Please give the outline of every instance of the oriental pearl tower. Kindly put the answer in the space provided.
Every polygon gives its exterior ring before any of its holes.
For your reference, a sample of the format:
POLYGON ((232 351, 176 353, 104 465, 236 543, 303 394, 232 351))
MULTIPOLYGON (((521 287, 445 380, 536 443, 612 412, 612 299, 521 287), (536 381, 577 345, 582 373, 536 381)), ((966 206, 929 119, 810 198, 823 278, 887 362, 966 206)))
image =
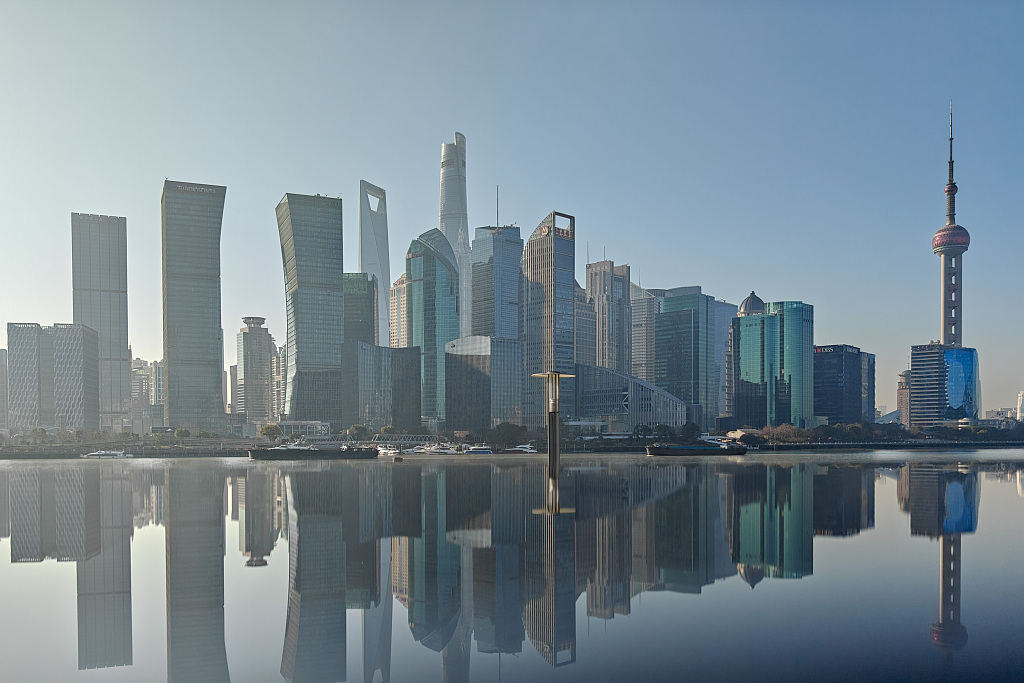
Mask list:
POLYGON ((967 230, 955 222, 955 196, 957 192, 957 186, 954 181, 952 147, 953 143, 952 126, 952 103, 950 109, 950 133, 949 142, 950 148, 948 181, 945 187, 947 210, 947 223, 934 234, 932 241, 933 252, 940 257, 941 275, 941 344, 956 347, 962 347, 962 313, 961 309, 962 287, 962 256, 969 248, 970 236, 967 230))

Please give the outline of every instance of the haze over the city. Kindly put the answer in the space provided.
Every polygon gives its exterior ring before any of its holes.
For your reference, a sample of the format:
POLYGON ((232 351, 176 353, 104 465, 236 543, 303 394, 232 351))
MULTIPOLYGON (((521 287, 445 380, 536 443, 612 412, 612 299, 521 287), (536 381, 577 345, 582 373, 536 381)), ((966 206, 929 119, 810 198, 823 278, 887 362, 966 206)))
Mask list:
POLYGON ((705 292, 737 304, 752 290, 767 301, 800 300, 815 305, 815 342, 853 344, 877 355, 877 404, 895 408, 896 374, 908 367, 909 348, 939 337, 939 269, 930 238, 945 221, 948 102, 953 100, 958 221, 973 237, 965 262, 963 344, 979 349, 985 408, 1010 406, 1024 385, 1018 275, 1024 236, 1016 206, 1024 176, 1020 31, 1024 10, 1019 4, 879 3, 762 5, 751 3, 516 3, 174 4, 0 2, 0 129, 0 236, 0 321, 71 322, 71 212, 127 217, 130 339, 135 357, 161 358, 160 194, 164 178, 227 186, 221 254, 225 361, 230 365, 242 316, 262 316, 280 343, 286 334, 280 243, 274 208, 286 192, 343 197, 346 270, 357 271, 358 186, 362 178, 387 190, 392 274, 401 273, 410 239, 437 225, 439 147, 458 131, 466 135, 469 226, 495 223, 495 186, 500 185, 500 223, 518 223, 526 236, 552 209, 576 216, 577 277, 582 283, 587 259, 631 264, 634 280, 652 288, 700 284, 705 292))

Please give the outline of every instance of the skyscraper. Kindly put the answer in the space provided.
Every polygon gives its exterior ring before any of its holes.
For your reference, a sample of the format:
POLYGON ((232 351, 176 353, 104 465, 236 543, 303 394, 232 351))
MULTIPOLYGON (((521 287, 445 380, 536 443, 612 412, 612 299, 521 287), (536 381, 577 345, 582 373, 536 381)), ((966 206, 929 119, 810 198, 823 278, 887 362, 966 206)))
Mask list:
POLYGON ((638 284, 631 283, 631 338, 632 366, 631 375, 648 382, 654 382, 655 342, 655 322, 656 316, 660 311, 660 300, 638 284))
POLYGON ((439 229, 448 240, 455 255, 455 260, 460 276, 460 297, 466 304, 460 314, 460 336, 468 336, 471 332, 471 322, 472 280, 469 270, 470 237, 468 227, 467 190, 466 179, 466 139, 463 134, 455 132, 454 143, 442 143, 440 178, 439 229))
POLYGON ((406 258, 406 321, 408 332, 408 345, 420 348, 422 361, 421 408, 425 424, 434 428, 445 420, 445 345, 459 336, 459 276, 456 257, 448 241, 440 230, 431 229, 411 242, 406 258))
POLYGON ((95 431, 100 429, 100 419, 99 338, 97 332, 87 326, 76 324, 55 324, 53 328, 54 358, 54 406, 56 427, 65 429, 95 431))
POLYGON ((245 422, 255 425, 264 425, 274 420, 272 406, 272 359, 276 352, 276 345, 268 330, 264 328, 265 318, 253 316, 242 318, 245 325, 237 334, 237 400, 233 398, 233 412, 245 413, 245 422))
POLYGON ((341 423, 343 419, 342 347, 344 340, 344 321, 342 203, 340 198, 289 194, 284 195, 276 210, 282 249, 285 284, 287 324, 287 371, 285 411, 288 420, 317 420, 341 423))
POLYGON ((594 301, 588 294, 586 290, 574 281, 574 354, 576 363, 593 366, 597 366, 597 328, 596 311, 594 301))
POLYGON ((706 430, 712 429, 718 416, 719 378, 716 372, 717 346, 717 307, 714 297, 702 293, 700 287, 680 287, 666 290, 649 290, 661 300, 661 312, 655 316, 655 344, 654 383, 689 404, 700 406, 699 425, 706 430))
POLYGON ((389 316, 390 320, 389 340, 391 348, 403 348, 408 346, 408 330, 406 326, 406 276, 403 272, 389 289, 389 316))
POLYGON ((359 423, 360 408, 357 397, 359 393, 358 350, 360 344, 378 345, 378 280, 375 275, 367 273, 344 273, 344 288, 345 340, 343 348, 343 376, 347 394, 346 399, 343 404, 343 424, 349 426, 359 423))
MULTIPOLYGON (((546 414, 543 383, 529 376, 534 373, 553 371, 573 374, 575 361, 575 319, 574 308, 576 283, 574 274, 575 264, 575 218, 567 214, 553 212, 544 218, 528 239, 523 251, 520 302, 522 321, 520 327, 523 344, 525 385, 523 392, 524 424, 531 428, 539 428, 545 424, 546 414)), ((574 387, 571 379, 561 381, 562 414, 568 416, 575 414, 574 387)))
POLYGON ((738 425, 758 428, 768 425, 792 424, 801 428, 814 426, 813 306, 800 302, 773 302, 766 304, 752 292, 739 306, 738 317, 732 321, 731 340, 732 405, 733 417, 738 425))
POLYGON ((7 358, 8 354, 6 349, 0 349, 0 433, 5 433, 8 429, 8 365, 7 358))
POLYGON ((453 340, 446 345, 446 413, 448 430, 469 430, 478 434, 503 422, 521 424, 522 358, 520 341, 515 339, 481 336, 470 336, 453 340))
POLYGON ((958 189, 954 181, 952 149, 952 110, 951 106, 948 171, 948 180, 944 190, 946 197, 946 224, 935 233, 932 240, 932 250, 940 259, 941 331, 939 343, 913 346, 911 354, 910 413, 911 426, 930 427, 949 420, 976 419, 982 415, 980 387, 980 370, 977 350, 970 348, 962 348, 962 256, 970 246, 970 236, 967 230, 955 222, 955 199, 958 189))
POLYGON ((827 418, 829 424, 870 424, 874 422, 874 354, 862 352, 858 347, 847 345, 814 346, 814 415, 827 418))
POLYGON ((911 370, 906 370, 898 374, 897 397, 897 406, 900 416, 900 423, 908 428, 911 426, 910 417, 910 394, 911 370))
POLYGON ((7 323, 8 348, 9 418, 8 428, 12 434, 22 432, 26 433, 33 428, 53 426, 55 422, 54 389, 54 352, 53 329, 33 323, 7 323))
POLYGON ((130 357, 128 339, 126 218, 120 217, 71 213, 72 238, 73 322, 90 327, 99 334, 99 392, 100 430, 116 432, 131 429, 130 410, 130 357))
POLYGON ((166 379, 165 419, 168 426, 221 433, 226 431, 223 388, 223 330, 221 326, 220 241, 226 187, 165 180, 161 199, 163 284, 163 344, 166 379))
MULTIPOLYGON (((471 335, 519 339, 519 282, 523 243, 518 226, 477 227, 470 254, 472 285, 471 335)), ((464 300, 463 307, 470 305, 470 301, 464 300)))
POLYGON ((613 261, 605 260, 586 265, 586 287, 588 296, 593 300, 596 314, 596 365, 627 373, 632 373, 632 315, 630 293, 630 267, 626 265, 615 266, 613 261))
MULTIPOLYGON (((391 282, 390 273, 386 195, 384 190, 361 179, 360 187, 359 272, 376 277, 379 288, 391 282)), ((389 300, 379 292, 377 317, 378 325, 376 343, 381 346, 390 345, 389 322, 389 300)))

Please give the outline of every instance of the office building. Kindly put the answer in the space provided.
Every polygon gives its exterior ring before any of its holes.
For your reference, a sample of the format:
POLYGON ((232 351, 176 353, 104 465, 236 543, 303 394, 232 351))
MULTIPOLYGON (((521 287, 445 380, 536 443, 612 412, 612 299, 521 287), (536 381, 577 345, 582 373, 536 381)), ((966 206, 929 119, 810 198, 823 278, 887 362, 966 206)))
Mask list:
POLYGON ((730 384, 728 369, 729 336, 733 320, 737 317, 738 307, 734 304, 721 300, 714 300, 715 320, 714 360, 716 380, 718 389, 718 417, 729 414, 727 411, 728 395, 730 384))
POLYGON ((272 392, 272 361, 277 349, 273 338, 267 329, 263 327, 266 318, 250 316, 242 319, 245 326, 237 333, 237 373, 232 383, 233 393, 233 413, 244 413, 246 422, 256 426, 262 426, 275 420, 273 409, 272 392))
POLYGON ((287 377, 287 345, 275 348, 271 361, 272 390, 271 391, 273 421, 281 420, 285 410, 285 405, 287 377))
POLYGON ((6 434, 8 430, 8 354, 6 349, 0 349, 0 434, 6 434))
POLYGON ((503 422, 522 424, 521 393, 523 384, 521 343, 516 339, 481 336, 470 336, 451 341, 446 346, 446 422, 448 430, 467 430, 479 435, 503 422))
POLYGON ((911 370, 906 370, 898 374, 897 397, 897 407, 899 414, 900 423, 907 428, 911 427, 910 418, 910 396, 911 374, 911 370))
MULTIPOLYGON (((360 180, 360 219, 359 242, 359 272, 376 278, 379 288, 391 283, 391 279, 386 201, 386 194, 384 190, 366 181, 360 180)), ((378 324, 376 344, 382 346, 390 346, 390 330, 389 302, 382 292, 378 292, 377 311, 376 319, 378 324)))
POLYGON ((700 287, 680 287, 666 290, 648 290, 661 301, 661 312, 655 315, 655 352, 654 383, 688 404, 700 407, 697 423, 705 430, 712 429, 719 414, 719 377, 716 371, 716 361, 719 355, 716 332, 718 327, 716 302, 713 297, 702 293, 700 287))
POLYGON ((814 346, 814 416, 827 418, 827 424, 870 424, 874 422, 874 354, 862 352, 859 348, 847 345, 814 346))
POLYGON ((615 266, 613 261, 604 260, 594 263, 588 263, 586 267, 586 292, 594 304, 596 319, 596 365, 628 374, 632 372, 632 317, 630 287, 630 267, 626 265, 615 266))
POLYGON ((696 421, 698 411, 696 406, 688 406, 684 401, 651 383, 643 381, 626 373, 606 368, 578 363, 575 368, 575 415, 580 421, 603 423, 603 431, 618 432, 631 431, 640 424, 652 427, 659 424, 675 427, 683 426, 688 421, 696 421))
POLYGON ((390 348, 402 348, 408 346, 408 330, 406 324, 406 306, 407 302, 406 295, 406 276, 403 272, 389 289, 389 334, 390 348))
POLYGON ((71 213, 72 247, 73 322, 94 329, 99 334, 99 372, 100 430, 117 433, 131 429, 130 410, 130 354, 128 344, 127 265, 126 219, 121 217, 71 213))
MULTIPOLYGON (((1024 391, 1020 392, 1019 393, 1017 398, 1016 419, 1021 422, 1024 422, 1024 391)), ((2 389, 2 384, 0 384, 0 389, 2 389)))
POLYGON ((161 198, 163 277, 163 343, 166 383, 165 419, 168 426, 219 433, 226 431, 223 383, 223 330, 221 326, 220 239, 226 187, 166 180, 161 198))
POLYGON ((440 230, 431 229, 412 241, 406 256, 406 323, 408 331, 408 345, 420 348, 422 361, 421 384, 421 407, 424 424, 436 430, 445 421, 445 344, 459 337, 459 275, 456 257, 448 240, 440 230))
POLYGON ((466 137, 456 131, 453 143, 442 143, 440 175, 439 229, 448 241, 453 251, 460 280, 459 298, 466 303, 460 313, 460 324, 458 336, 470 336, 471 330, 472 275, 469 256, 471 247, 468 223, 466 172, 466 137))
POLYGON ((51 327, 44 327, 34 323, 8 323, 8 338, 9 428, 12 433, 26 433, 34 428, 56 428, 62 430, 84 430, 95 431, 99 429, 99 345, 97 332, 87 327, 73 324, 56 324, 51 327))
POLYGON ((632 375, 646 382, 654 382, 655 346, 655 318, 660 311, 660 302, 658 298, 642 287, 630 282, 631 310, 631 327, 632 375))
POLYGON ((358 372, 358 422, 375 433, 388 425, 402 430, 421 426, 421 355, 418 347, 395 348, 377 346, 360 342, 357 344, 358 372))
MULTIPOLYGON (((523 252, 520 301, 522 321, 520 327, 523 344, 524 368, 523 413, 525 426, 536 429, 546 424, 547 407, 544 398, 544 382, 530 376, 535 373, 554 371, 572 374, 575 368, 575 324, 574 305, 577 285, 574 278, 575 258, 575 217, 553 211, 544 218, 528 239, 523 252)), ((561 380, 561 415, 574 415, 572 379, 561 380)))
POLYGON ((926 345, 913 346, 911 351, 910 420, 912 427, 925 428, 949 421, 964 419, 976 420, 982 415, 980 385, 980 370, 977 351, 971 348, 962 348, 963 333, 962 326, 962 256, 970 246, 970 236, 967 230, 955 223, 955 198, 958 188, 954 181, 952 149, 952 110, 950 124, 948 179, 945 189, 947 221, 934 235, 932 241, 933 252, 940 257, 940 288, 941 332, 939 342, 926 345))
POLYGON ((346 400, 342 403, 343 415, 342 424, 349 426, 359 423, 359 405, 357 401, 359 376, 358 367, 358 344, 376 345, 378 340, 378 281, 375 275, 364 273, 344 273, 343 284, 345 307, 345 341, 343 347, 343 381, 346 388, 346 400))
POLYGON ((595 303, 584 288, 574 281, 574 352, 576 363, 594 366, 597 362, 597 320, 595 303))
POLYGON ((915 428, 925 428, 963 419, 976 420, 982 415, 980 372, 978 356, 976 349, 937 344, 911 346, 910 388, 910 425, 915 428))
MULTIPOLYGON (((470 255, 472 284, 471 319, 471 335, 515 339, 519 339, 519 282, 523 243, 518 226, 478 227, 470 255)), ((468 300, 463 299, 465 307, 471 305, 468 300)))
POLYGON ((737 426, 758 428, 789 423, 803 429, 814 426, 813 306, 800 302, 774 302, 766 304, 752 292, 740 305, 737 318, 733 320, 731 333, 732 417, 737 426))
POLYGON ((284 267, 287 325, 287 367, 285 413, 289 420, 322 421, 341 424, 344 389, 342 374, 342 347, 344 340, 343 246, 342 233, 342 202, 340 198, 289 194, 285 195, 276 209, 284 267))

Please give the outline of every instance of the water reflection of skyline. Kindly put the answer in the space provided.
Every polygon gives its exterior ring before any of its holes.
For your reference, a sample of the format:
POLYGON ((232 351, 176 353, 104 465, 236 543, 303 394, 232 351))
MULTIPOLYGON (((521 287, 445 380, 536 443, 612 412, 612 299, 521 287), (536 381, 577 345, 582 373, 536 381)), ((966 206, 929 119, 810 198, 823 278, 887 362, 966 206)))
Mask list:
MULTIPOLYGON (((419 645, 440 653, 444 681, 470 680, 470 654, 517 654, 530 647, 552 666, 572 664, 577 657, 576 606, 585 593, 585 614, 605 621, 630 614, 632 599, 646 591, 699 594, 706 586, 738 576, 753 588, 763 581, 799 579, 813 574, 813 536, 851 537, 874 527, 875 468, 866 466, 778 465, 680 465, 655 467, 643 462, 566 469, 560 486, 563 505, 575 512, 553 516, 534 513, 544 502, 544 471, 537 465, 438 464, 334 465, 322 471, 294 471, 266 465, 222 469, 206 464, 51 463, 0 469, 0 538, 9 537, 12 562, 77 562, 79 669, 132 666, 131 542, 135 528, 154 523, 165 526, 168 680, 229 680, 224 634, 225 517, 238 521, 238 554, 226 552, 249 571, 261 571, 279 541, 288 545, 288 595, 280 673, 286 681, 346 680, 346 610, 360 609, 364 682, 390 679, 393 599, 405 606, 410 634, 419 645)), ((980 500, 978 468, 913 464, 898 469, 896 493, 900 509, 909 514, 911 534, 939 542, 940 610, 930 632, 935 643, 951 651, 967 643, 966 629, 960 622, 961 535, 976 531, 980 500)))

